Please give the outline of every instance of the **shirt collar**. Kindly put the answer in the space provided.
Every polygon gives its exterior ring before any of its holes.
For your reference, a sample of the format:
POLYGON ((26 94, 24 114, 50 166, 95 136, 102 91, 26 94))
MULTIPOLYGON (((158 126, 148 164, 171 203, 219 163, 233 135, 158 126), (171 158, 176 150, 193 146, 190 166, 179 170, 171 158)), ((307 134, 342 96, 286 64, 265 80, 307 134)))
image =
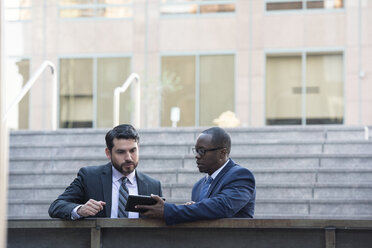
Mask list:
MULTIPOLYGON (((112 165, 112 178, 113 182, 114 182, 118 181, 122 179, 124 175, 120 172, 112 165)), ((134 170, 133 172, 126 176, 127 177, 129 182, 132 184, 134 183, 135 179, 136 171, 134 170)))
MULTIPOLYGON (((217 177, 220 172, 227 164, 230 160, 229 158, 225 163, 225 164, 222 165, 219 169, 214 172, 211 176, 213 180, 217 177)), ((206 179, 208 179, 208 176, 210 175, 207 175, 206 179)))

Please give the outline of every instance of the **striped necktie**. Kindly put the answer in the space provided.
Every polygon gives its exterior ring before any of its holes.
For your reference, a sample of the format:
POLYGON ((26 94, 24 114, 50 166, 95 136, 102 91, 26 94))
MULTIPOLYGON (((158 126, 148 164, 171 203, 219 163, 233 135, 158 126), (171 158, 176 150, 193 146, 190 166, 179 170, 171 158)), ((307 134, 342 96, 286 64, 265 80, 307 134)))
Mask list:
POLYGON ((200 201, 204 199, 205 198, 207 198, 207 193, 209 189, 209 187, 211 184, 213 180, 214 179, 210 176, 207 177, 209 178, 205 180, 204 185, 203 183, 200 193, 199 201, 200 199, 200 201))
POLYGON ((128 218, 128 212, 124 210, 127 202, 129 193, 128 189, 126 185, 128 179, 126 178, 128 177, 123 177, 123 180, 119 190, 119 196, 118 213, 118 218, 128 218))

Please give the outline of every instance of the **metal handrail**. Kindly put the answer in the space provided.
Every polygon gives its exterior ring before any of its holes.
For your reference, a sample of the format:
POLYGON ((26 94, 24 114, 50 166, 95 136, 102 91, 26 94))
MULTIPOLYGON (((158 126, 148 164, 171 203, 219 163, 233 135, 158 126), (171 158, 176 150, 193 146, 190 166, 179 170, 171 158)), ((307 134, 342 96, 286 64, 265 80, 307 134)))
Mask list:
POLYGON ((125 92, 132 83, 134 82, 138 83, 137 84, 135 96, 135 115, 134 126, 137 128, 141 127, 140 126, 140 78, 138 74, 134 73, 132 73, 123 84, 121 87, 116 87, 114 91, 113 115, 113 125, 114 127, 118 125, 119 125, 119 112, 120 104, 119 106, 120 100, 120 94, 125 92))
POLYGON ((22 90, 12 102, 2 119, 2 121, 4 124, 11 110, 16 106, 17 106, 22 99, 31 88, 36 81, 42 73, 47 67, 51 67, 51 72, 53 76, 53 84, 52 89, 53 93, 52 108, 52 129, 56 131, 57 125, 57 113, 56 109, 57 105, 57 73, 55 65, 51 62, 47 60, 41 64, 41 65, 34 75, 30 78, 22 90))
POLYGON ((364 136, 365 140, 369 140, 369 127, 368 126, 364 126, 364 136))

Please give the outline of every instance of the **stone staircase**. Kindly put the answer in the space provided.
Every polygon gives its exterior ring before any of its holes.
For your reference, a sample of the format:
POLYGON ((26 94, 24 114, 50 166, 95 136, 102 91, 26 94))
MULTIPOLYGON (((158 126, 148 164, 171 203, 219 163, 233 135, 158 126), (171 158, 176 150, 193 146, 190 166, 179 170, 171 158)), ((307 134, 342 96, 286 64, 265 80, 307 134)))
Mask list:
MULTIPOLYGON (((231 136, 233 145, 231 155, 236 162, 250 169, 255 174, 257 190, 256 210, 255 218, 367 218, 372 216, 372 139, 364 127, 324 126, 312 126, 310 127, 276 127, 227 129, 231 136)), ((55 131, 13 131, 10 136, 9 201, 8 218, 49 218, 47 212, 49 205, 72 181, 76 176, 78 169, 83 166, 105 164, 107 160, 104 151, 106 129, 63 129, 55 131)), ((160 180, 163 187, 163 193, 169 203, 183 203, 189 200, 193 184, 204 175, 198 172, 191 150, 198 135, 205 128, 159 128, 159 129, 140 129, 140 161, 138 169, 160 180)))

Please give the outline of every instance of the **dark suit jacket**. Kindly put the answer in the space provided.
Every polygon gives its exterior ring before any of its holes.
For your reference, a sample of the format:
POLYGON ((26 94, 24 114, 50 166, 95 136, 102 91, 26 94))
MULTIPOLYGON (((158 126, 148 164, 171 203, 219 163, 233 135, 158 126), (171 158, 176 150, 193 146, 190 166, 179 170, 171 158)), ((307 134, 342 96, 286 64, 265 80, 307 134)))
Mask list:
POLYGON ((184 222, 207 219, 232 218, 253 218, 254 212, 256 190, 255 189, 255 180, 253 174, 247 169, 240 166, 230 159, 230 160, 213 181, 207 194, 207 198, 203 200, 199 201, 199 194, 205 178, 203 178, 194 185, 192 192, 192 200, 197 203, 188 206, 165 203, 164 210, 164 216, 165 220, 168 225, 184 222))
MULTIPOLYGON (((60 195, 51 205, 48 212, 49 212, 50 217, 55 218, 71 219, 71 211, 77 206, 85 203, 90 199, 107 202, 103 210, 93 217, 110 217, 111 213, 112 185, 112 167, 111 162, 105 165, 84 167, 80 169, 77 176, 70 186, 66 188, 65 192, 60 195)), ((136 176, 138 191, 138 195, 147 195, 154 194, 162 196, 161 186, 160 182, 136 170, 136 176)))

